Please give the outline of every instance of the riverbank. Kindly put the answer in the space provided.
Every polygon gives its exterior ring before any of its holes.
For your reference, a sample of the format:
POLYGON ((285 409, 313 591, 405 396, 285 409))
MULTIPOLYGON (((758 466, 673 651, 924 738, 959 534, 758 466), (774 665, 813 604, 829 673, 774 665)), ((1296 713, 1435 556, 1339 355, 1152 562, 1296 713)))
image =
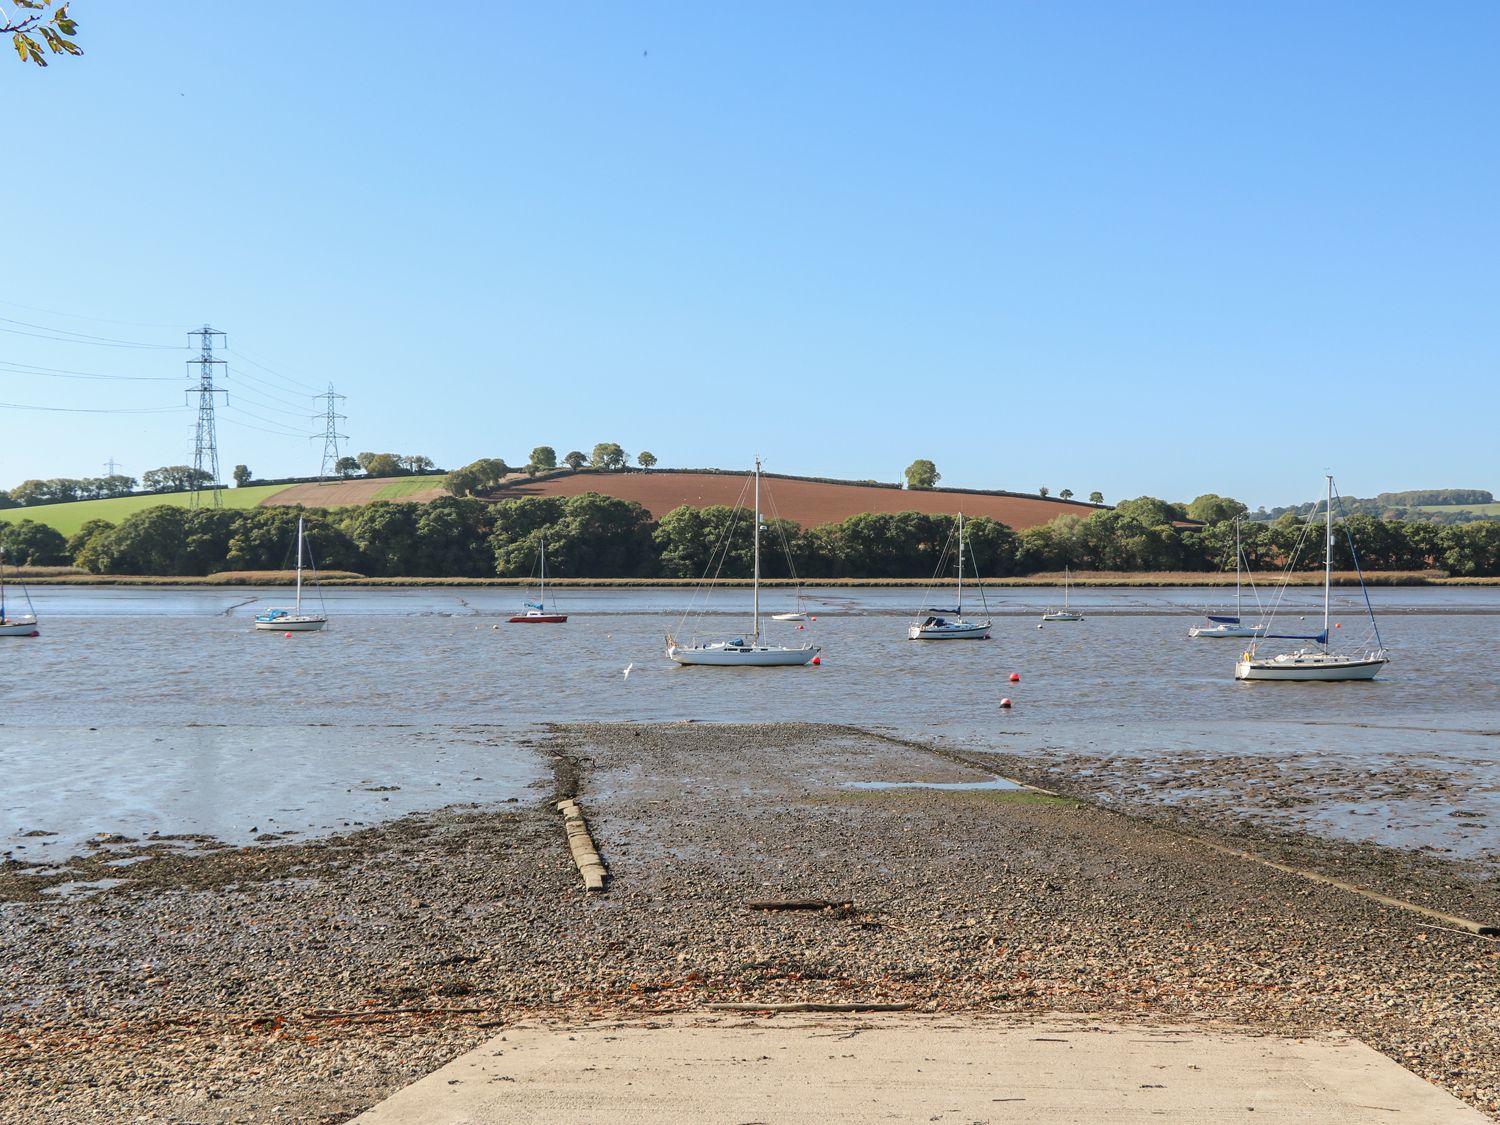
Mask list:
MULTIPOLYGON (((1185 816, 1164 827, 1071 798, 995 790, 849 789, 849 781, 981 781, 993 759, 836 727, 588 724, 554 729, 543 742, 556 776, 530 804, 448 810, 311 843, 200 850, 119 842, 70 872, 43 873, 8 862, 0 873, 0 1119, 19 1124, 48 1121, 340 1122, 513 1021, 697 1011, 714 1002, 880 1002, 939 1012, 1088 1013, 1135 1021, 1213 1022, 1286 1034, 1341 1028, 1500 1120, 1500 1033, 1490 1009, 1500 944, 1285 872, 1227 856, 1184 834, 1185 816), (583 895, 550 797, 576 793, 582 801, 613 880, 606 896, 583 895), (47 886, 106 873, 122 882, 90 896, 57 900, 47 886), (757 911, 749 902, 808 898, 842 905, 819 911, 757 911)), ((1381 887, 1452 911, 1493 918, 1500 910, 1500 883, 1418 854, 1390 854, 1381 887)), ((1278 856, 1342 871, 1374 870, 1369 848, 1283 839, 1278 856)), ((1230 822, 1200 826, 1234 842, 1230 822)))
MULTIPOLYGON (((34 586, 288 587, 296 580, 294 571, 222 572, 207 576, 95 575, 70 567, 33 567, 7 572, 34 586)), ((1073 587, 1110 588, 1166 588, 1181 587, 1234 588, 1233 574, 1193 572, 1070 572, 1069 581, 1073 587)), ((319 585, 326 587, 422 588, 429 587, 525 587, 536 583, 530 578, 372 577, 342 571, 320 574, 319 585)), ((820 589, 877 588, 930 588, 956 585, 955 580, 830 578, 826 579, 761 579, 761 587, 820 589)), ((1483 578, 1451 577, 1436 571, 1364 572, 1364 584, 1371 586, 1441 587, 1500 586, 1500 577, 1483 578)), ((563 588, 693 588, 703 584, 697 579, 645 578, 549 578, 548 585, 563 588)), ((1015 577, 968 580, 965 585, 992 589, 1057 587, 1063 584, 1062 572, 1015 577)), ((1322 571, 1307 571, 1283 577, 1287 586, 1323 586, 1322 571)), ((1360 586, 1360 574, 1335 571, 1331 584, 1338 586, 1360 586)), ((715 586, 750 588, 752 580, 727 578, 715 581, 715 586)))

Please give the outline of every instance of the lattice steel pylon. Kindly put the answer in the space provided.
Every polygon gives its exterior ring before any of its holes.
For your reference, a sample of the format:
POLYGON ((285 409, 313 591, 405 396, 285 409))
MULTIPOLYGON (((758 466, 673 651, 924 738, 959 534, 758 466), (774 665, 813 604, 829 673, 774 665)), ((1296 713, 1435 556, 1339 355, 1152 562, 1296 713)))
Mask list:
POLYGON ((335 401, 347 398, 334 392, 333 383, 328 383, 328 390, 323 394, 312 397, 326 400, 326 409, 322 414, 311 416, 315 419, 321 418, 325 420, 324 450, 319 475, 320 480, 328 479, 330 471, 334 470, 339 457, 338 440, 347 440, 347 435, 337 432, 337 421, 347 420, 347 416, 336 413, 335 401))
POLYGON ((201 493, 206 488, 212 493, 212 507, 222 508, 214 411, 216 394, 224 393, 227 406, 227 390, 213 386, 215 365, 224 365, 226 361, 213 358, 213 337, 219 337, 227 349, 227 337, 205 325, 202 329, 188 333, 190 338, 199 337, 199 358, 187 360, 189 367, 188 378, 195 378, 192 367, 197 366, 199 405, 192 467, 194 471, 190 485, 189 508, 199 508, 202 498, 201 493))

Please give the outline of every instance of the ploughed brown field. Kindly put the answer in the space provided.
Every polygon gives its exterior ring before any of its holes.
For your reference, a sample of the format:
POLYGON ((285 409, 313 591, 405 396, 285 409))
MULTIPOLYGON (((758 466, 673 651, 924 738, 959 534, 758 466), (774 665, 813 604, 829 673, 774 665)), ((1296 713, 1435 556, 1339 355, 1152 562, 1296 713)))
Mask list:
MULTIPOLYGON (((1050 499, 931 490, 910 490, 776 478, 762 478, 762 510, 768 515, 788 519, 805 528, 841 521, 856 514, 909 511, 989 517, 1018 530, 1043 525, 1062 515, 1088 516, 1095 506, 1050 499)), ((749 474, 628 472, 566 474, 512 484, 495 494, 496 500, 538 496, 570 496, 594 492, 638 502, 657 519, 679 506, 735 505, 739 501, 750 502, 749 474)))

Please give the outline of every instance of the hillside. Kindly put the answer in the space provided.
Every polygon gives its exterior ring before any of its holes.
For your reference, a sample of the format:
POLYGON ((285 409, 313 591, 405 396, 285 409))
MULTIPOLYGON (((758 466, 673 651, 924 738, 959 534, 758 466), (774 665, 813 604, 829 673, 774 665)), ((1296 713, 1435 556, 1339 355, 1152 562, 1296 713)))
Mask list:
MULTIPOLYGON (((252 485, 244 488, 229 488, 221 491, 223 507, 240 509, 266 505, 302 505, 310 507, 339 507, 359 505, 375 500, 408 500, 425 502, 445 493, 443 476, 405 476, 397 477, 331 481, 324 483, 252 485)), ((190 492, 135 494, 121 497, 12 508, 0 510, 0 521, 14 523, 28 519, 51 526, 65 536, 73 536, 88 520, 101 519, 117 524, 135 512, 161 505, 188 506, 190 492)))
MULTIPOLYGON (((842 520, 857 514, 908 511, 990 517, 1018 530, 1045 524, 1062 515, 1086 516, 1099 508, 1091 504, 1047 498, 949 490, 910 490, 855 483, 834 483, 786 477, 763 478, 763 509, 767 515, 788 519, 805 528, 842 520)), ((743 498, 748 503, 748 475, 742 472, 690 471, 640 472, 598 472, 586 470, 531 480, 522 478, 492 494, 496 500, 540 496, 572 496, 591 491, 638 502, 657 519, 678 506, 734 505, 743 498)))

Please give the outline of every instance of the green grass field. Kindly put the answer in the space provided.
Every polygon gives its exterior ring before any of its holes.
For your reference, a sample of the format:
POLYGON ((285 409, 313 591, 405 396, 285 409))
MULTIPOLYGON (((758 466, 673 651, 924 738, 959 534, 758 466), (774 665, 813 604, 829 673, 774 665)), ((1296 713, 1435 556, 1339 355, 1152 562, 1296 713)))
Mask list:
POLYGON ((1448 505, 1422 505, 1416 506, 1416 510, 1427 512, 1452 514, 1460 512, 1466 512, 1489 518, 1500 518, 1500 501, 1487 504, 1448 505))
POLYGON ((430 475, 394 481, 381 487, 375 495, 376 500, 397 500, 421 492, 443 487, 447 480, 447 476, 430 475))
MULTIPOLYGON (((164 505, 187 506, 191 493, 173 493, 138 495, 0 510, 0 520, 15 524, 26 518, 48 525, 70 538, 90 519, 104 519, 117 524, 133 513, 152 507, 164 505)), ((224 508, 254 508, 264 499, 286 489, 286 484, 223 489, 221 494, 224 508)))

